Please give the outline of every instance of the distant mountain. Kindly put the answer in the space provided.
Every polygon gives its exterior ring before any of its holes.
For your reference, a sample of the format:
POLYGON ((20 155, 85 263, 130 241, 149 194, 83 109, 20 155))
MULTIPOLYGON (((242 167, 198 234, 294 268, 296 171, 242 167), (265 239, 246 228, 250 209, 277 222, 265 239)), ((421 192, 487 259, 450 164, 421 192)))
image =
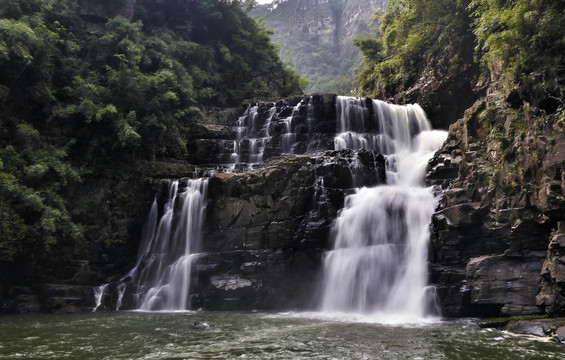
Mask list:
POLYGON ((253 10, 251 14, 259 17, 266 16, 265 21, 267 27, 273 29, 272 40, 282 46, 280 53, 286 60, 294 63, 298 73, 303 75, 311 82, 307 92, 330 92, 337 91, 336 87, 353 87, 352 80, 352 70, 361 60, 358 49, 352 45, 352 39, 358 35, 368 30, 367 25, 371 16, 376 9, 386 7, 388 0, 277 0, 271 4, 259 6, 253 10))

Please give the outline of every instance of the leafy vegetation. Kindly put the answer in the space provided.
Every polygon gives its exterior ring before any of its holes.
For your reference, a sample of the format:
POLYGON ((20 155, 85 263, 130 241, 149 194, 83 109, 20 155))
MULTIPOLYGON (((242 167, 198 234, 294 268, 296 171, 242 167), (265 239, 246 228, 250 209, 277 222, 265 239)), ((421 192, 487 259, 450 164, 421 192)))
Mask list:
MULTIPOLYGON (((79 5, 73 0, 0 0, 0 261, 11 261, 21 255, 48 252, 65 244, 77 251, 87 242, 105 243, 121 240, 111 232, 103 236, 89 231, 94 201, 109 207, 108 213, 120 211, 118 201, 85 198, 82 191, 103 184, 112 192, 106 197, 119 199, 128 182, 141 174, 144 162, 156 159, 171 158, 184 159, 187 155, 187 143, 194 125, 202 116, 205 106, 238 106, 243 99, 259 96, 283 96, 302 92, 303 81, 278 58, 277 49, 264 26, 247 15, 244 1, 203 0, 199 1, 139 1, 135 19, 131 21, 119 16, 110 19, 104 24, 89 22, 79 15, 79 5)), ((124 1, 115 1, 104 9, 110 14, 124 1)))
POLYGON ((565 43, 564 1, 554 0, 391 0, 385 13, 377 12, 373 17, 373 26, 379 25, 379 36, 370 36, 356 39, 355 44, 362 52, 364 59, 358 78, 363 94, 387 98, 426 82, 455 74, 466 67, 465 59, 474 56, 474 60, 482 68, 482 77, 473 80, 481 87, 490 86, 491 91, 509 92, 518 88, 520 99, 535 107, 539 107, 551 113, 563 104, 564 94, 565 67, 563 59, 565 43), (469 54, 470 44, 474 44, 473 54, 469 54))
POLYGON ((470 21, 466 8, 468 1, 440 0, 436 1, 426 0, 390 0, 385 12, 377 12, 372 16, 373 26, 378 28, 378 36, 367 36, 356 39, 354 43, 363 53, 363 65, 357 75, 362 94, 385 98, 389 98, 412 87, 423 78, 428 79, 442 77, 464 66, 470 33, 469 26, 470 21))
POLYGON ((483 76, 488 77, 497 91, 509 91, 514 88, 518 88, 520 98, 534 107, 538 107, 552 114, 562 105, 565 98, 565 63, 564 59, 565 49, 565 2, 557 0, 473 0, 468 6, 473 22, 473 32, 476 37, 475 59, 482 66, 483 76))

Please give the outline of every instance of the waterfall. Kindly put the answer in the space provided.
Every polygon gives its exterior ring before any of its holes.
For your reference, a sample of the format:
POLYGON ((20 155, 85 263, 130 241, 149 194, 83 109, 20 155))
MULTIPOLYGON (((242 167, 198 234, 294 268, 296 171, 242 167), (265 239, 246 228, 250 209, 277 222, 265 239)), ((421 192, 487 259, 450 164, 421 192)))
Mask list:
MULTIPOLYGON (((166 201, 160 219, 158 219, 158 203, 156 198, 153 203, 148 218, 143 230, 143 235, 136 265, 122 280, 132 283, 135 289, 134 301, 139 309, 148 311, 159 310, 185 310, 190 308, 190 289, 193 259, 198 256, 202 234, 202 227, 205 207, 208 179, 202 178, 193 180, 186 180, 185 188, 180 188, 180 181, 169 181, 167 188, 166 201)), ((121 304, 124 290, 118 287, 119 293, 119 299, 118 308, 121 304)))
POLYGON ((373 188, 358 188, 354 194, 346 197, 345 205, 332 227, 333 249, 325 254, 321 306, 324 312, 353 312, 367 314, 393 314, 421 318, 431 313, 434 301, 434 291, 427 286, 427 255, 429 235, 429 226, 436 202, 431 189, 423 186, 423 180, 426 164, 447 137, 446 131, 432 131, 424 111, 417 105, 397 106, 374 100, 359 99, 339 96, 336 101, 338 133, 334 141, 335 148, 364 149, 381 152, 386 158, 387 183, 373 188))
POLYGON ((109 284, 104 284, 102 285, 93 289, 94 293, 94 299, 95 305, 93 309, 92 310, 94 313, 102 304, 104 295, 109 284))
POLYGON ((222 145, 224 148, 229 147, 233 150, 227 159, 222 157, 220 161, 230 164, 238 164, 242 162, 248 162, 251 164, 256 164, 262 161, 266 143, 271 137, 270 132, 271 122, 276 111, 276 107, 273 103, 269 110, 268 117, 262 121, 259 116, 259 110, 257 105, 253 106, 249 105, 245 112, 235 122, 232 130, 235 135, 235 140, 224 140, 222 145), (227 142, 232 145, 226 145, 227 142))
POLYGON ((230 127, 231 133, 231 140, 219 140, 219 149, 218 162, 229 171, 237 170, 235 165, 248 164, 247 169, 253 169, 266 158, 282 154, 301 154, 307 152, 308 140, 312 133, 314 120, 314 105, 311 97, 299 100, 294 106, 289 103, 279 104, 273 103, 249 105, 242 115, 232 122, 230 127))

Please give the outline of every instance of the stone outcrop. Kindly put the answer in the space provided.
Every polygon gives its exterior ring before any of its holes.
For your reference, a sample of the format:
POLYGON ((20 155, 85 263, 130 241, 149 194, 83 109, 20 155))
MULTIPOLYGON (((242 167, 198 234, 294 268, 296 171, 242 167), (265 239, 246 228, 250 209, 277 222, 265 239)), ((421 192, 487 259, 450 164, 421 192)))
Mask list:
POLYGON ((552 233, 547 252, 546 258, 543 264, 541 275, 542 287, 540 292, 537 297, 537 305, 545 307, 549 314, 561 316, 565 316, 565 223, 559 222, 558 229, 552 233))
POLYGON ((206 254, 197 260, 198 286, 193 292, 192 305, 197 308, 231 309, 276 308, 307 308, 317 286, 322 253, 331 246, 329 232, 333 220, 343 205, 344 197, 352 191, 355 181, 364 181, 369 185, 385 182, 384 161, 382 155, 364 151, 356 155, 350 150, 342 150, 313 155, 290 155, 274 158, 258 170, 242 173, 216 174, 210 179, 204 249, 206 254))
POLYGON ((433 234, 431 244, 432 282, 436 283, 446 316, 490 316, 540 314, 545 311, 553 316, 563 312, 562 299, 563 293, 560 233, 556 229, 564 214, 563 191, 563 129, 557 122, 527 125, 526 115, 509 108, 503 100, 493 96, 479 101, 465 113, 465 117, 450 127, 449 136, 443 147, 431 161, 427 179, 443 191, 439 207, 433 217, 433 234))

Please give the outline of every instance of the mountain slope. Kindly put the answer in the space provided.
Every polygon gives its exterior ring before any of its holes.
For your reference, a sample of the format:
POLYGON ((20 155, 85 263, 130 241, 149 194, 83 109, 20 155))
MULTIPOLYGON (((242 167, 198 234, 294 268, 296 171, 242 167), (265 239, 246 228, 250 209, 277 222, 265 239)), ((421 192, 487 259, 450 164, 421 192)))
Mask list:
POLYGON ((328 92, 340 90, 337 86, 344 85, 348 92, 355 86, 351 80, 354 67, 360 62, 359 50, 352 44, 352 39, 368 30, 369 19, 375 10, 385 8, 389 0, 279 0, 270 5, 259 6, 250 14, 262 17, 266 15, 265 22, 267 27, 273 29, 272 40, 282 46, 280 53, 287 60, 295 64, 297 72, 305 76, 311 82, 306 92, 328 92))

